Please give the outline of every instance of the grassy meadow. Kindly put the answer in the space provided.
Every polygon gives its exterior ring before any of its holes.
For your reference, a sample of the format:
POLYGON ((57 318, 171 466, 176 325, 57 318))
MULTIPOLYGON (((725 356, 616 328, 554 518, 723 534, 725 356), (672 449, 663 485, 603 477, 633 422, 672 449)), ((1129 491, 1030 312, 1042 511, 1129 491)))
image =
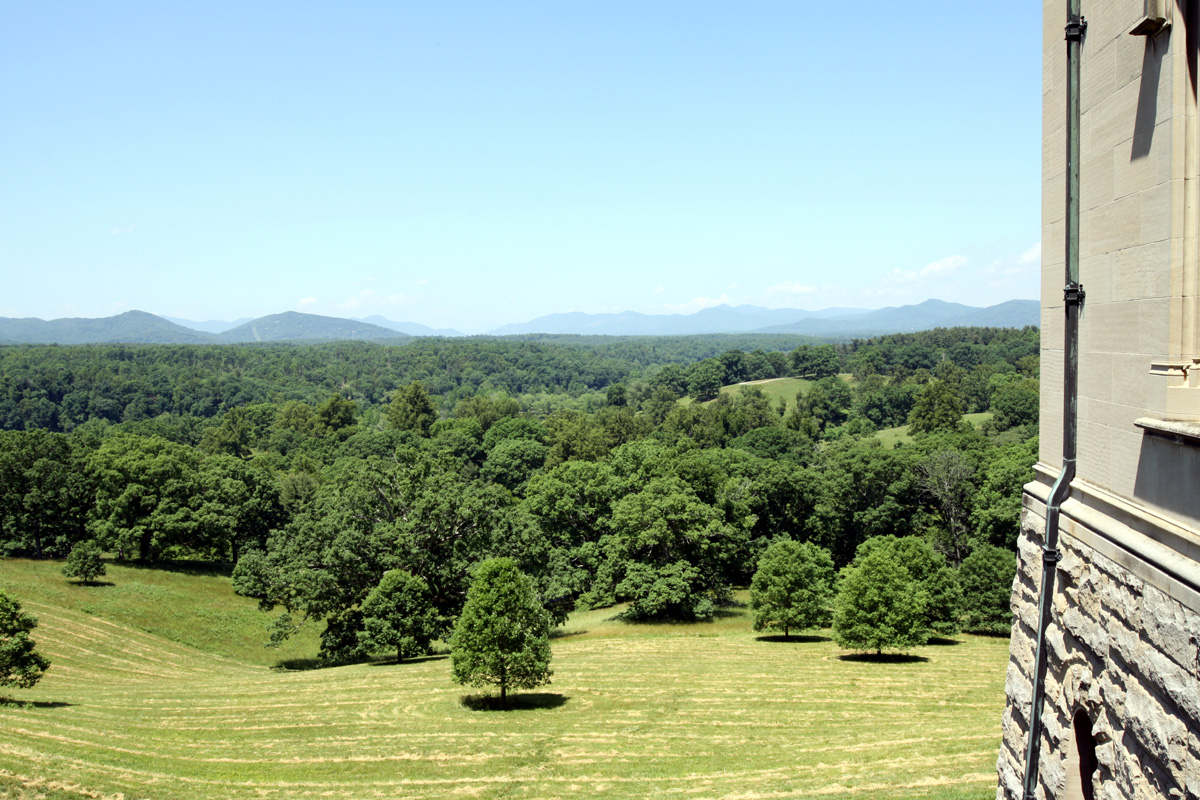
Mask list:
POLYGON ((262 649, 265 621, 252 601, 232 595, 221 571, 109 567, 108 586, 76 587, 56 573, 61 564, 0 560, 0 586, 40 619, 35 639, 53 666, 34 690, 4 689, 0 709, 0 798, 441 798, 783 798, 787 797, 992 798, 1008 650, 1004 639, 967 636, 919 648, 906 657, 877 662, 844 653, 823 635, 782 640, 752 632, 748 609, 735 607, 708 625, 630 625, 615 620, 612 609, 576 613, 554 638, 553 684, 516 696, 512 711, 480 711, 471 691, 451 682, 449 658, 437 656, 399 665, 382 662, 319 670, 271 669, 315 655, 315 635, 300 638, 284 653, 262 649))
MULTIPOLYGON (((878 430, 874 435, 889 449, 894 449, 898 443, 912 444, 913 439, 908 425, 898 427, 878 430)), ((994 415, 991 411, 981 412, 962 415, 965 421, 978 428, 986 421, 991 420, 994 415)))
POLYGON ((796 406, 796 394, 801 390, 808 392, 816 382, 808 379, 790 377, 788 378, 779 378, 728 385, 721 388, 721 393, 739 393, 749 387, 754 387, 762 391, 771 401, 772 407, 777 407, 782 399, 785 403, 788 412, 796 406))

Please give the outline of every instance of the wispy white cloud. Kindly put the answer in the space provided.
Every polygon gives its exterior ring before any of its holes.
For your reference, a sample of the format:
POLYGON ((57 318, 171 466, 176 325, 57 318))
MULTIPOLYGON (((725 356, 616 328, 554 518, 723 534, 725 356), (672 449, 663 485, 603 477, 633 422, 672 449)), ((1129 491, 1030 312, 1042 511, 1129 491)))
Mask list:
POLYGON ((1022 253, 1018 256, 1017 263, 1023 265, 1040 265, 1041 261, 1041 242, 1038 242, 1030 248, 1022 253))
POLYGON ((135 225, 129 225, 125 226, 115 227, 110 230, 110 235, 125 235, 134 233, 135 229, 135 225))
POLYGON ((1015 257, 997 259, 983 268, 983 272, 989 274, 1009 277, 1023 275, 1029 275, 1035 273, 1041 267, 1041 243, 1039 242, 1015 257))
POLYGON ((296 302, 296 306, 303 308, 309 307, 313 305, 317 304, 318 300, 314 297, 308 297, 302 298, 296 302))
POLYGON ((874 287, 881 290, 901 284, 911 284, 926 283, 929 279, 949 277, 970 262, 966 257, 959 255, 953 255, 925 265, 918 269, 907 269, 895 268, 885 275, 881 286, 874 287))
POLYGON ((956 271, 969 263, 966 257, 959 255, 953 255, 926 265, 920 269, 919 274, 922 276, 939 275, 951 273, 956 271))

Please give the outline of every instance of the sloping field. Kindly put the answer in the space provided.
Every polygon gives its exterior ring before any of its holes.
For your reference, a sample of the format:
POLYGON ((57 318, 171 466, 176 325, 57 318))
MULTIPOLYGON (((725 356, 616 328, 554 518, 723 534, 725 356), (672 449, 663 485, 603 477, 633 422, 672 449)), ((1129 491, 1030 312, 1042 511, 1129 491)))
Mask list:
POLYGON ((554 643, 554 684, 518 697, 521 706, 508 712, 472 710, 443 656, 406 664, 377 663, 314 671, 283 672, 208 653, 86 613, 22 596, 25 608, 40 617, 37 640, 54 665, 36 689, 5 691, 16 700, 0 705, 0 797, 255 798, 611 797, 758 798, 809 797, 993 798, 1007 647, 1005 640, 970 637, 917 650, 914 658, 884 662, 846 659, 831 641, 818 637, 790 642, 757 639, 741 609, 708 625, 631 626, 610 620, 611 610, 578 614, 554 643))
MULTIPOLYGON (((878 430, 875 435, 879 438, 888 449, 894 449, 897 444, 902 442, 906 444, 912 443, 913 438, 909 431, 909 426, 905 425, 900 427, 878 430)), ((990 420, 995 416, 991 411, 967 414, 963 417, 965 421, 978 428, 985 422, 990 420)))
POLYGON ((796 404, 796 395, 801 390, 808 392, 816 382, 811 380, 791 377, 793 378, 780 378, 729 385, 721 387, 721 393, 740 393, 748 387, 755 387, 762 391, 771 401, 773 406, 777 406, 782 399, 790 411, 796 404))

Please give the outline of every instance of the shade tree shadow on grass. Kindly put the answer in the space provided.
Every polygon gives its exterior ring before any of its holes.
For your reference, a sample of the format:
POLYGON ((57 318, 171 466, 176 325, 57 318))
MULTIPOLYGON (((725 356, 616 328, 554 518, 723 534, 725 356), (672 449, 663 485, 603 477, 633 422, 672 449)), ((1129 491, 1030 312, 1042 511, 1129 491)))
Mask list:
POLYGON ((787 636, 780 634, 773 635, 764 635, 755 637, 756 641, 773 643, 792 644, 806 644, 826 642, 832 641, 828 637, 817 635, 795 634, 787 636))
POLYGON ((115 560, 106 560, 108 564, 132 569, 162 571, 195 576, 231 577, 234 565, 229 562, 213 562, 193 560, 162 560, 119 559, 115 560))
POLYGON ((373 667, 379 667, 398 666, 402 667, 407 665, 435 661, 446 660, 450 655, 443 653, 436 653, 425 655, 408 657, 398 663, 394 656, 385 658, 376 658, 366 663, 373 667))
POLYGON ((26 709, 29 708, 50 709, 68 707, 75 705, 67 702, 53 701, 39 701, 21 700, 0 696, 0 708, 26 709))
POLYGON ((369 659, 344 662, 333 662, 317 657, 305 657, 282 659, 276 662, 271 668, 276 671, 304 671, 325 669, 356 664, 365 664, 372 667, 405 666, 424 662, 445 660, 450 656, 446 653, 435 653, 426 655, 406 658, 401 662, 397 662, 394 655, 390 656, 377 656, 369 659))
POLYGON ((665 627, 698 627, 711 625, 720 615, 715 613, 713 618, 707 619, 688 619, 684 620, 665 617, 632 618, 624 616, 624 612, 607 619, 608 622, 622 623, 632 626, 665 627))
POLYGON ((111 587, 117 585, 111 581, 77 581, 69 581, 69 585, 80 587, 96 588, 105 587, 111 587))
POLYGON ((849 662, 878 663, 903 664, 926 663, 931 660, 926 657, 917 655, 901 653, 853 653, 838 656, 838 660, 849 662))
POLYGON ((460 699, 461 704, 468 709, 475 711, 523 711, 559 708, 568 701, 569 697, 558 693, 540 692, 509 694, 506 705, 501 703, 501 699, 498 695, 484 694, 463 695, 460 699))
POLYGON ((926 643, 927 645, 934 646, 953 646, 962 644, 961 640, 947 638, 934 636, 929 638, 926 643))
POLYGON ((563 639, 586 634, 590 631, 586 629, 580 629, 567 631, 559 629, 550 630, 549 637, 551 639, 563 639))
POLYGON ((322 659, 313 657, 301 658, 282 659, 275 664, 271 669, 279 671, 301 671, 321 669, 332 665, 322 659))

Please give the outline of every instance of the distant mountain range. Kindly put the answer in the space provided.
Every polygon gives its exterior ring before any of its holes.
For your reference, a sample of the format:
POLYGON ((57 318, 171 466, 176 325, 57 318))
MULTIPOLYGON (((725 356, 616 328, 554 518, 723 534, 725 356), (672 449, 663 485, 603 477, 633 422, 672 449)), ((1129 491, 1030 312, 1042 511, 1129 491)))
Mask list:
POLYGON ((251 318, 240 318, 231 322, 219 320, 193 321, 186 319, 164 316, 162 318, 181 326, 199 331, 217 334, 225 332, 242 324, 251 321, 251 318))
MULTIPOLYGON (((526 323, 507 325, 489 332, 495 336, 526 334, 682 335, 724 333, 787 333, 839 339, 926 330, 936 327, 1019 327, 1040 325, 1040 304, 1034 300, 1011 300, 985 309, 930 299, 917 305, 877 309, 836 308, 817 311, 722 305, 687 315, 650 315, 633 312, 614 314, 555 313, 526 323)), ((71 344, 108 343, 143 343, 220 344, 315 340, 406 340, 414 336, 460 336, 458 330, 434 329, 415 323, 393 322, 377 315, 361 320, 288 312, 247 320, 194 322, 157 316, 138 310, 104 318, 67 318, 51 320, 0 317, 0 343, 48 343, 71 344)))
POLYGON ((452 329, 435 329, 415 322, 396 322, 385 318, 379 315, 375 315, 359 320, 413 336, 429 336, 458 337, 465 336, 462 332, 452 329))
POLYGON ((47 343, 72 344, 117 343, 226 344, 261 341, 318 340, 406 340, 410 337, 395 330, 359 321, 292 312, 266 316, 243 323, 220 333, 213 333, 191 329, 159 316, 140 311, 130 311, 112 317, 102 318, 66 318, 53 320, 0 318, 0 343, 47 343))
POLYGON ((977 326, 982 327, 1021 327, 1040 324, 1040 303, 1035 300, 1011 300, 985 309, 932 299, 919 304, 874 310, 851 308, 827 309, 815 312, 798 309, 770 309, 748 305, 720 305, 688 315, 649 315, 633 312, 614 314, 586 314, 578 312, 543 316, 526 323, 506 325, 491 331, 491 335, 531 334, 682 335, 717 333, 784 333, 831 337, 865 336, 925 330, 937 327, 977 326))
MULTIPOLYGON (((465 334, 453 329, 435 329, 415 322, 395 322, 379 315, 363 318, 350 318, 358 322, 363 322, 413 336, 434 336, 457 337, 465 334)), ((241 318, 231 322, 218 320, 195 321, 179 318, 164 316, 163 318, 178 325, 198 331, 220 334, 256 320, 249 318, 241 318)))

